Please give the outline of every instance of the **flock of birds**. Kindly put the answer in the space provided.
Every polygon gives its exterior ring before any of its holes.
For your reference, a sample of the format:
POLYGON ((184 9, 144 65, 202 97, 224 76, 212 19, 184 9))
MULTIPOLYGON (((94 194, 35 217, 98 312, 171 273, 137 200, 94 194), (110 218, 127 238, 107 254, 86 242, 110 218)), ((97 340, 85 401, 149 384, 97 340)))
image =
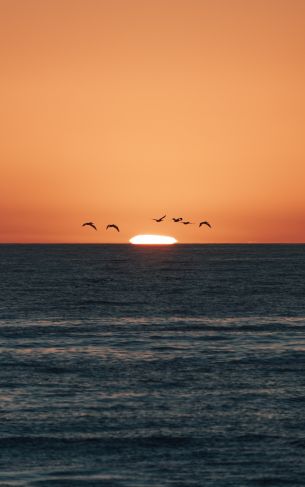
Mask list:
MULTIPOLYGON (((182 217, 175 218, 175 217, 171 219, 176 223, 181 223, 185 225, 195 224, 194 223, 189 221, 184 221, 182 217)), ((93 229, 97 231, 97 229, 96 225, 92 222, 86 222, 82 224, 83 227, 88 226, 92 227, 93 229)), ((119 227, 115 224, 109 224, 106 226, 106 230, 113 228, 114 229, 119 232, 120 232, 119 227)), ((213 228, 212 227, 208 221, 202 221, 199 223, 199 227, 203 226, 204 225, 208 226, 209 228, 213 228)), ((160 223, 164 221, 166 217, 166 215, 162 216, 162 217, 153 219, 155 222, 160 223)))
MULTIPOLYGON (((183 218, 181 217, 177 217, 179 218, 172 218, 172 220, 176 223, 181 223, 185 225, 194 224, 193 222, 187 221, 183 221, 183 218)), ((199 227, 203 226, 201 225, 206 225, 211 228, 213 228, 212 227, 208 221, 202 221, 199 223, 199 227)), ((152 219, 158 223, 163 222, 166 217, 166 215, 165 215, 160 218, 156 219, 152 219)))
MULTIPOLYGON (((93 228, 93 229, 97 231, 97 229, 96 225, 92 222, 86 222, 82 224, 83 228, 85 226, 89 226, 93 228)), ((118 232, 120 231, 118 226, 114 224, 108 224, 106 228, 106 230, 109 228, 113 228, 117 230, 118 232)))

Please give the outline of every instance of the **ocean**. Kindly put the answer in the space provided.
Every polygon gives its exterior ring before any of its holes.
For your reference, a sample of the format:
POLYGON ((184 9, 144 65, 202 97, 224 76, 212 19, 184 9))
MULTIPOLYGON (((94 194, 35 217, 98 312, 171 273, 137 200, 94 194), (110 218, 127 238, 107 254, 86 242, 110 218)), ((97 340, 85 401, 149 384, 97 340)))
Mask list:
POLYGON ((206 487, 305 486, 305 245, 178 245, 169 246, 95 245, 0 245, 0 486, 206 487))

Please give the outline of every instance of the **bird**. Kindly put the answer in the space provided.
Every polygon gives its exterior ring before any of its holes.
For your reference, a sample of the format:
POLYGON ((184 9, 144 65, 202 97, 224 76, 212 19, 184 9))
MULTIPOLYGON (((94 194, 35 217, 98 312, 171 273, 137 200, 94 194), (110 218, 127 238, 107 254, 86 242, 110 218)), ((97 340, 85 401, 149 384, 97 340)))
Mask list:
POLYGON ((90 226, 94 229, 97 230, 97 229, 94 223, 92 222, 86 222, 82 224, 83 228, 85 226, 90 226))
POLYGON ((212 228, 209 222, 207 221, 203 221, 199 223, 199 227, 203 226, 201 225, 206 225, 211 228, 212 228))
POLYGON ((161 218, 157 219, 152 219, 157 222, 162 222, 166 216, 167 215, 162 216, 161 218))
POLYGON ((192 224, 194 224, 192 222, 188 221, 181 221, 179 222, 185 225, 192 224))
POLYGON ((106 230, 109 228, 113 228, 117 230, 119 232, 120 231, 118 226, 114 224, 108 224, 106 228, 106 230))
POLYGON ((180 217, 178 218, 173 218, 171 219, 175 222, 179 222, 183 220, 184 219, 180 217))

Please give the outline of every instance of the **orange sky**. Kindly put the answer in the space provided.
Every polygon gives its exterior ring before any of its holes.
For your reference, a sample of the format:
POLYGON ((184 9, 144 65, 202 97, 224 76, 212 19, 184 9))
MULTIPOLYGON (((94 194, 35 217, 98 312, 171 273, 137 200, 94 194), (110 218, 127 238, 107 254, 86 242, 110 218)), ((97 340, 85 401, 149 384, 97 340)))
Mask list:
POLYGON ((1 131, 0 148, 1 242, 126 242, 137 233, 159 233, 173 236, 181 242, 305 242, 305 0, 0 0, 0 81, 1 131), (213 229, 179 225, 169 222, 157 224, 150 219, 164 215, 181 216, 195 222, 206 219, 213 223, 213 229), (103 230, 107 223, 117 223, 121 228, 120 234, 103 230), (96 222, 99 232, 81 226, 81 222, 90 220, 96 222))

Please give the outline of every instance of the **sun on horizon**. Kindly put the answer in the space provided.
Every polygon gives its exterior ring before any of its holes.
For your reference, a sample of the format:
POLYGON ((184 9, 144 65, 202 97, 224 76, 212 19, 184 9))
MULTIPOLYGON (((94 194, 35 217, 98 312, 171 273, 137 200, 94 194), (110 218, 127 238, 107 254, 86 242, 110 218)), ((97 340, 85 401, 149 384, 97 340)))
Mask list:
POLYGON ((177 243, 177 240, 173 237, 169 236, 157 235, 146 234, 142 235, 138 235, 133 237, 128 241, 132 244, 139 245, 171 245, 177 243))

